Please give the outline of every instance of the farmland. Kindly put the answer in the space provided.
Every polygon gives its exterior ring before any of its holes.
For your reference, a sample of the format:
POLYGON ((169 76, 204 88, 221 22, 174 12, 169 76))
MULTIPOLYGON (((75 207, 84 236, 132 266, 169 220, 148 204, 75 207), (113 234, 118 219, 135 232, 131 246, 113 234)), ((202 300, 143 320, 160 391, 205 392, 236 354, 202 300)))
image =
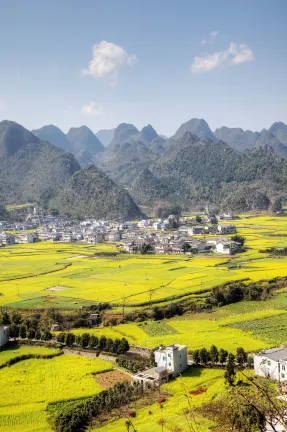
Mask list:
MULTIPOLYGON (((161 410, 158 402, 150 406, 138 409, 138 405, 135 405, 137 413, 136 418, 133 419, 133 424, 136 430, 143 432, 161 432, 162 428, 160 420, 164 419, 165 430, 170 431, 176 430, 176 426, 180 430, 184 431, 193 430, 200 430, 200 432, 209 432, 212 422, 196 415, 193 418, 189 413, 187 417, 183 410, 189 410, 208 402, 221 393, 224 387, 223 370, 217 370, 205 369, 201 370, 194 368, 186 372, 183 376, 173 381, 162 386, 161 390, 170 393, 161 410), (189 393, 199 387, 207 389, 204 393, 194 396, 189 393), (195 429, 191 429, 188 423, 189 422, 195 429), (201 425, 199 429, 197 425, 201 425)), ((125 419, 120 419, 109 423, 104 427, 97 429, 93 429, 94 431, 98 430, 102 432, 124 431, 125 427, 125 419)))
POLYGON ((102 387, 96 382, 92 374, 97 372, 111 369, 112 365, 104 360, 81 357, 64 355, 50 359, 37 359, 25 360, 14 365, 0 370, 0 378, 2 384, 0 390, 0 432, 17 431, 41 431, 45 432, 51 430, 47 420, 46 411, 47 403, 74 398, 80 398, 86 396, 90 396, 101 391, 102 387))
POLYGON ((228 281, 249 278, 254 281, 286 275, 287 258, 274 258, 258 251, 268 247, 282 247, 287 245, 287 217, 252 216, 243 216, 234 222, 238 228, 238 233, 246 238, 247 251, 231 258, 213 255, 180 256, 163 256, 155 255, 147 256, 118 254, 115 245, 101 244, 94 246, 82 244, 65 244, 45 243, 9 246, 0 251, 0 305, 4 306, 24 308, 77 308, 82 305, 88 305, 96 302, 105 301, 119 307, 124 301, 127 307, 143 303, 169 300, 184 295, 192 295, 228 281), (60 291, 50 291, 54 286, 62 286, 60 291))

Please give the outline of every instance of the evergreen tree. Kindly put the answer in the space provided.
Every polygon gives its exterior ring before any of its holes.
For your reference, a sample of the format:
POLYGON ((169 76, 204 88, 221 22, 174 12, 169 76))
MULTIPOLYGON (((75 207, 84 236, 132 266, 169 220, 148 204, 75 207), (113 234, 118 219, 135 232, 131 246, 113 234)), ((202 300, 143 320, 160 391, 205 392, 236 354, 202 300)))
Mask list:
POLYGON ((116 338, 114 341, 113 346, 113 352, 118 354, 120 350, 120 346, 121 342, 120 339, 116 338))
POLYGON ((40 340, 41 338, 41 333, 39 329, 37 329, 35 334, 35 338, 36 340, 40 340))
POLYGON ((75 335, 72 333, 66 333, 65 336, 65 343, 68 347, 72 347, 75 341, 75 335))
POLYGON ((242 364, 247 362, 247 354, 243 348, 242 347, 238 347, 240 348, 237 348, 236 355, 236 362, 241 365, 242 365, 242 364))
POLYGON ((10 326, 9 337, 14 338, 20 337, 19 336, 19 326, 15 324, 13 324, 10 326))
POLYGON ((0 324, 5 325, 9 325, 11 322, 10 317, 8 313, 9 312, 4 311, 4 313, 3 311, 0 317, 0 324))
POLYGON ((99 349, 104 350, 106 349, 106 338, 105 336, 101 336, 99 342, 99 349))
POLYGON ((115 353, 114 348, 114 343, 112 339, 111 338, 107 338, 106 343, 106 349, 105 347, 106 351, 113 353, 114 351, 115 353))
POLYGON ((21 315, 17 312, 13 312, 12 317, 11 319, 12 323, 17 325, 21 324, 22 320, 22 319, 21 315))
POLYGON ((75 343, 77 346, 81 346, 82 344, 82 337, 79 333, 79 335, 76 335, 75 338, 75 343))
POLYGON ((231 385, 229 386, 233 386, 236 378, 235 365, 235 356, 231 353, 229 353, 228 357, 228 361, 226 366, 226 370, 224 374, 225 382, 225 383, 231 385))
POLYGON ((219 352, 219 361, 222 365, 223 364, 226 362, 228 356, 228 352, 226 350, 222 349, 220 349, 219 352))
POLYGON ((129 342, 126 340, 128 339, 122 338, 120 344, 119 349, 119 353, 122 354, 126 353, 130 349, 129 342))
POLYGON ((89 348, 94 349, 97 347, 98 343, 98 338, 96 336, 92 335, 90 337, 89 344, 89 348))
POLYGON ((205 365, 206 364, 208 363, 209 358, 209 354, 207 350, 205 349, 207 348, 203 348, 199 350, 199 353, 200 363, 205 365))
POLYGON ((52 333, 48 330, 44 330, 41 335, 41 339, 45 341, 51 340, 53 337, 52 333))
POLYGON ((217 347, 214 345, 212 345, 210 349, 210 353, 209 351, 211 362, 213 363, 217 363, 219 358, 219 355, 217 347))
POLYGON ((65 332, 59 332, 61 333, 57 334, 57 341, 60 343, 65 343, 65 332))
POLYGON ((26 327, 26 326, 22 324, 19 328, 19 334, 20 338, 25 339, 26 337, 26 332, 27 334, 26 327))
POLYGON ((194 350, 192 354, 193 361, 195 364, 199 364, 200 362, 199 350, 197 349, 198 350, 194 350))
POLYGON ((27 335, 28 339, 34 339, 35 337, 35 330, 31 328, 30 327, 27 331, 27 335))
POLYGON ((87 348, 89 344, 90 336, 88 333, 83 333, 82 336, 81 341, 81 345, 83 348, 87 348))

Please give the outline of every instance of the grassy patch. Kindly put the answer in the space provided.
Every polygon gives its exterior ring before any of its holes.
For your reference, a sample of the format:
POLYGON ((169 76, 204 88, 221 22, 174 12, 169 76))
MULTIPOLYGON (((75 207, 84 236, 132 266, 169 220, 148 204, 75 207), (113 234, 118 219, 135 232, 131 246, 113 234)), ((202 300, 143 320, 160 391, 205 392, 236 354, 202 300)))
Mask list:
POLYGON ((162 321, 153 321, 145 323, 144 324, 140 326, 145 332, 147 334, 152 337, 158 336, 162 336, 166 335, 175 334, 177 333, 176 329, 167 324, 166 322, 162 321))

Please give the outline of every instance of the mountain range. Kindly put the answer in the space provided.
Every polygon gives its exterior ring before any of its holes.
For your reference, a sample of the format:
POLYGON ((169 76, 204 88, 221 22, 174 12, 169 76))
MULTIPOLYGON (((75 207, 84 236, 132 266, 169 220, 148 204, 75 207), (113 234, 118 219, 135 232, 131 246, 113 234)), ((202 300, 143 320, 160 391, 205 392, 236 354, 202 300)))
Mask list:
POLYGON ((95 165, 83 169, 72 154, 64 151, 47 141, 40 139, 20 125, 10 121, 1 121, 0 126, 0 204, 10 204, 30 202, 37 202, 44 206, 56 209, 75 217, 91 216, 101 218, 115 216, 127 219, 139 216, 141 212, 128 193, 117 185, 99 169, 95 165))
POLYGON ((68 214, 80 217, 87 215, 97 217, 120 216, 126 218, 140 215, 139 205, 152 209, 158 201, 168 202, 186 209, 209 204, 231 210, 244 210, 256 208, 267 208, 271 200, 279 197, 286 198, 287 174, 287 126, 281 122, 274 123, 271 127, 260 132, 245 131, 239 128, 223 127, 212 132, 204 119, 193 119, 181 125, 173 136, 166 139, 159 135, 150 124, 139 130, 132 124, 123 123, 113 130, 100 132, 110 132, 105 148, 97 136, 86 126, 71 128, 66 135, 53 124, 31 132, 11 121, 0 121, 0 204, 34 201, 68 214))

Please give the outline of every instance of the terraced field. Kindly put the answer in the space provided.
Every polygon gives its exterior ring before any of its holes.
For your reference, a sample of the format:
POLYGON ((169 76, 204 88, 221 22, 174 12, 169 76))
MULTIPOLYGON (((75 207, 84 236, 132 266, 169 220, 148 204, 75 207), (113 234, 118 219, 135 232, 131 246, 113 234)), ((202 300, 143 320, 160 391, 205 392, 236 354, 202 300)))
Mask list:
MULTIPOLYGON (((8 368, 7 367, 0 370, 0 378, 1 382, 0 391, 0 432, 47 432, 52 430, 47 421, 47 416, 46 411, 47 403, 56 401, 93 395, 101 391, 102 387, 96 382, 92 374, 99 371, 110 370, 112 367, 111 363, 98 359, 90 359, 82 357, 64 355, 47 360, 45 359, 34 359, 22 361, 8 368)), ((7 351, 3 351, 0 355, 1 362, 1 355, 7 355, 7 351)))
POLYGON ((176 296, 195 294, 227 281, 249 278, 253 280, 268 279, 287 274, 287 258, 275 258, 259 252, 260 249, 274 246, 278 247, 287 246, 287 217, 243 216, 234 222, 238 228, 238 232, 246 237, 247 251, 232 258, 213 255, 198 255, 194 257, 178 256, 138 256, 120 254, 112 256, 117 250, 114 245, 103 244, 99 245, 42 243, 31 245, 17 245, 3 248, 0 252, 0 305, 29 308, 74 308, 99 301, 107 301, 119 306, 124 302, 129 306, 146 302, 166 299, 168 301, 176 296), (56 286, 60 286, 62 290, 50 290, 56 286))
MULTIPOLYGON (((213 423, 197 415, 193 412, 194 408, 198 407, 221 394, 224 387, 223 370, 213 370, 209 369, 201 370, 193 368, 189 370, 182 376, 173 381, 162 386, 162 391, 168 392, 169 396, 166 397, 166 402, 163 403, 163 408, 161 409, 158 403, 152 405, 147 407, 138 409, 137 405, 133 406, 136 410, 136 417, 132 419, 133 424, 136 430, 142 432, 162 432, 162 430, 169 431, 192 431, 209 432, 213 423), (190 392, 198 388, 202 387, 207 390, 201 394, 193 396, 190 392), (164 424, 164 429, 161 428, 164 424)), ((108 432, 125 431, 125 419, 120 419, 109 423, 105 426, 97 429, 92 429, 93 431, 108 432)))

